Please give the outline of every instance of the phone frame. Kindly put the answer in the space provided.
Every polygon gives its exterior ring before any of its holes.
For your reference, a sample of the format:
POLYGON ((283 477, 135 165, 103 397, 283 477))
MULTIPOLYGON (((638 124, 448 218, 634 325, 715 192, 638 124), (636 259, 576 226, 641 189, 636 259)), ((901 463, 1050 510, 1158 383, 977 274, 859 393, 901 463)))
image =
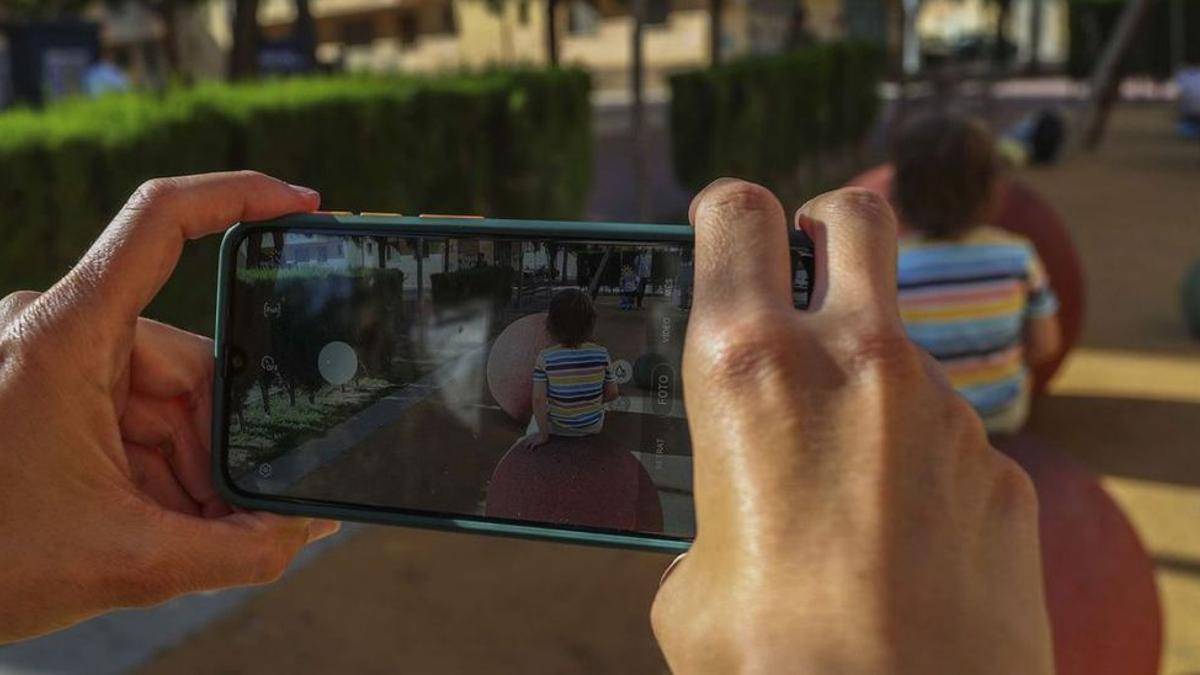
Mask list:
MULTIPOLYGON (((674 553, 687 551, 692 540, 664 535, 613 532, 605 530, 510 521, 483 516, 437 515, 413 509, 359 505, 291 497, 253 494, 240 489, 226 471, 226 365, 229 345, 230 299, 236 272, 236 249, 247 235, 255 231, 308 230, 348 235, 388 236, 487 237, 498 239, 534 240, 543 239, 625 242, 632 243, 695 243, 691 226, 674 225, 489 219, 469 216, 432 216, 406 217, 397 215, 314 212, 264 221, 239 223, 227 231, 220 246, 214 338, 214 359, 211 469, 215 487, 226 502, 241 508, 328 519, 374 523, 588 545, 674 553)), ((793 233, 792 246, 812 245, 802 233, 793 233)))

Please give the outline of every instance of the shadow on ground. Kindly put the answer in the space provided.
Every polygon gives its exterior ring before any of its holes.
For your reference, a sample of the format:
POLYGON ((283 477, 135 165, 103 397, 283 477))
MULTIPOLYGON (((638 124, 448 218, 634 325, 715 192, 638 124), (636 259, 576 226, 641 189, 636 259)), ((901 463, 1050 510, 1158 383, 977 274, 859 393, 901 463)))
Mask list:
POLYGON ((1200 404, 1136 399, 1057 395, 1043 397, 1036 402, 1028 429, 1060 450, 1077 458, 1094 471, 1105 475, 1189 486, 1200 486, 1200 458, 1195 447, 1180 442, 1180 438, 1200 439, 1200 404))

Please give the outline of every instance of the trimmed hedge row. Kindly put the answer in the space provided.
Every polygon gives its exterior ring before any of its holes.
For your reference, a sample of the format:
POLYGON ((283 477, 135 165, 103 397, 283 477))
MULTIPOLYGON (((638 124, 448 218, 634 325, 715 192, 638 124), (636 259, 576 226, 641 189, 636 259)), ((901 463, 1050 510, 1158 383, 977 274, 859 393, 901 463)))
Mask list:
POLYGON ((435 307, 449 307, 471 300, 488 300, 496 308, 501 308, 511 301, 513 292, 513 285, 516 275, 511 267, 503 265, 487 265, 449 272, 431 274, 431 294, 435 307))
MULTIPOLYGON (((1126 4, 1117 0, 1071 0, 1068 4, 1068 22, 1070 39, 1067 65, 1069 74, 1076 79, 1088 78, 1114 31, 1126 4)), ((1163 81, 1173 76, 1172 18, 1170 4, 1167 0, 1153 0, 1122 65, 1125 75, 1147 75, 1163 81)), ((1182 10, 1184 42, 1184 59, 1191 64, 1200 63, 1200 0, 1182 0, 1182 10)))
MULTIPOLYGON (((481 213, 499 217, 579 218, 584 213, 591 172, 589 77, 578 70, 519 70, 430 78, 389 78, 358 76, 292 79, 244 85, 209 84, 160 96, 130 95, 64 103, 40 112, 14 111, 0 117, 0 296, 17 288, 44 288, 68 268, 140 183, 150 177, 242 168, 256 169, 321 191, 325 209, 481 213)), ((149 314, 197 330, 210 331, 216 240, 190 245, 182 265, 149 314)))
POLYGON ((866 42, 843 42, 810 47, 779 55, 746 57, 713 68, 680 73, 671 78, 672 99, 670 110, 673 160, 677 177, 684 186, 696 190, 721 175, 734 175, 770 185, 793 175, 803 160, 818 153, 852 147, 868 133, 879 110, 877 87, 885 66, 882 47, 866 42))

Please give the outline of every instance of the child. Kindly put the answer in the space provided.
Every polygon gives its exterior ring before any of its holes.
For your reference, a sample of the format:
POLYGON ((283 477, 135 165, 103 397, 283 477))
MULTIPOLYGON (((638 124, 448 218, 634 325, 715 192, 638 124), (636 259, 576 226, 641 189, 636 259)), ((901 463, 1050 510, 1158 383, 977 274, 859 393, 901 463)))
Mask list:
POLYGON ((638 277, 631 265, 624 265, 622 269, 620 280, 620 289, 621 293, 620 302, 620 309, 625 310, 630 310, 634 308, 634 301, 638 291, 639 283, 638 277))
POLYGON ((901 317, 912 340, 932 354, 943 366, 954 386, 979 413, 990 433, 1015 433, 1022 428, 1029 412, 1029 368, 1056 356, 1061 339, 1056 313, 1058 304, 1033 245, 1025 238, 988 225, 997 199, 998 160, 992 136, 980 123, 960 116, 934 115, 916 120, 906 128, 892 150, 895 173, 893 196, 910 231, 901 239, 898 266, 901 317))
POLYGON ((538 430, 525 438, 528 448, 546 443, 550 436, 584 436, 601 433, 605 418, 604 403, 618 398, 618 390, 607 349, 591 341, 597 315, 587 292, 573 288, 559 290, 551 299, 546 324, 547 331, 554 343, 538 355, 533 373, 532 409, 538 430))

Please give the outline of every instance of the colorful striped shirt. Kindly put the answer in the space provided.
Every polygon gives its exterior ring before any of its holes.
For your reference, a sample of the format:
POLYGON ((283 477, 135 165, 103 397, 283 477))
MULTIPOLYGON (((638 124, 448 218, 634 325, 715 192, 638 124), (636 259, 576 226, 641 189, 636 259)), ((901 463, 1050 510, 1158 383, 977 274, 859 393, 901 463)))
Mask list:
POLYGON ((538 355, 533 375, 534 383, 547 383, 549 432, 556 435, 577 436, 599 433, 603 426, 605 414, 603 396, 605 384, 615 381, 607 348, 588 341, 574 348, 557 345, 546 348, 538 355))
POLYGON ((915 234, 904 237, 900 244, 898 277, 901 318, 911 339, 937 359, 956 388, 983 417, 1002 412, 1019 399, 1028 377, 1023 350, 1024 323, 1027 319, 1054 315, 1058 303, 1031 242, 1022 237, 990 226, 979 226, 956 240, 931 239, 915 234))

